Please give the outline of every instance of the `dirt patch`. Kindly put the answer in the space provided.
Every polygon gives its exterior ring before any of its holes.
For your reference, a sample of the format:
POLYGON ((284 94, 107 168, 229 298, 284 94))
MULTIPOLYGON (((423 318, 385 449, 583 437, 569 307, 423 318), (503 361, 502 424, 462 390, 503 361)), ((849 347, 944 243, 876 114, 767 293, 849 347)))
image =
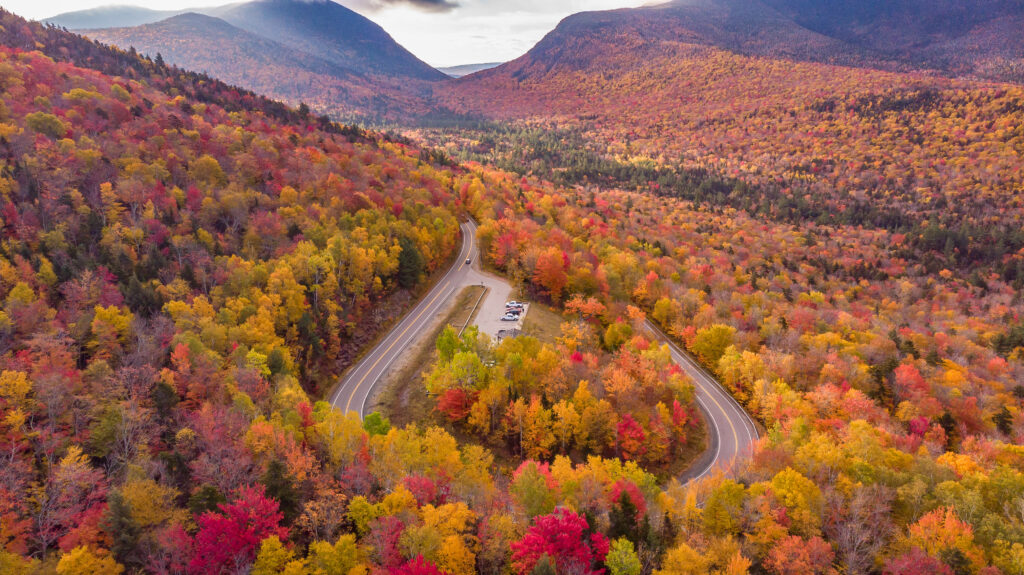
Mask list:
POLYGON ((524 334, 535 338, 544 343, 555 344, 557 338, 561 336, 561 326, 564 320, 561 314, 543 305, 537 304, 531 304, 529 312, 524 319, 522 328, 524 334))

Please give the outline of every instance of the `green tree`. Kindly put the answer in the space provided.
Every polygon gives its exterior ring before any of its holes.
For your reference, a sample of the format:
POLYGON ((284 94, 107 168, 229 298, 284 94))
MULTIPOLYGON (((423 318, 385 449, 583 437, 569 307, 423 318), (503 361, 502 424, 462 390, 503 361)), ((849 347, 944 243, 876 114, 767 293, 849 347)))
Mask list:
POLYGON ((218 505, 227 501, 225 497, 216 486, 209 484, 203 484, 189 499, 188 506, 190 511, 197 516, 205 512, 218 510, 218 505))
POLYGON ((605 561, 611 575, 639 575, 642 571, 642 565, 632 542, 625 538, 620 538, 613 541, 605 561))
POLYGON ((399 240, 399 245, 401 249, 398 260, 398 267, 397 278, 400 286, 407 289, 411 288, 417 285, 421 275, 424 271, 424 262, 423 257, 413 241, 403 236, 399 240))
POLYGON ((104 519, 103 528, 111 537, 111 550, 115 557, 122 563, 131 565, 134 561, 135 553, 140 535, 140 527, 132 516, 131 509, 120 492, 114 491, 108 498, 108 507, 104 519))
POLYGON ((447 363, 451 362, 455 354, 460 349, 460 343, 455 330, 451 325, 446 325, 436 340, 435 346, 442 362, 447 363))
POLYGON ((277 500, 279 504, 279 509, 283 513, 285 521, 290 524, 298 514, 300 507, 300 500, 299 495, 284 463, 274 458, 269 464, 260 481, 266 488, 266 495, 277 500))
POLYGON ((604 344, 607 349, 612 351, 616 350, 628 341, 633 334, 632 328, 628 323, 622 322, 616 322, 609 325, 604 335, 604 344))
POLYGON ((638 510, 628 493, 624 490, 609 512, 610 527, 608 533, 609 538, 613 539, 624 538, 632 542, 637 542, 639 537, 637 516, 638 510))
POLYGON ((38 133, 40 133, 55 139, 63 136, 68 129, 61 120, 55 115, 44 112, 34 112, 26 115, 26 122, 29 128, 38 133))
POLYGON ((736 329, 730 326, 721 324, 717 324, 698 330, 690 347, 692 351, 698 355, 707 365, 716 366, 728 347, 732 345, 736 329))
POLYGON ((366 416, 363 422, 363 429, 371 435, 378 435, 382 436, 387 434, 391 430, 391 425, 389 419, 384 417, 378 412, 376 411, 366 416))

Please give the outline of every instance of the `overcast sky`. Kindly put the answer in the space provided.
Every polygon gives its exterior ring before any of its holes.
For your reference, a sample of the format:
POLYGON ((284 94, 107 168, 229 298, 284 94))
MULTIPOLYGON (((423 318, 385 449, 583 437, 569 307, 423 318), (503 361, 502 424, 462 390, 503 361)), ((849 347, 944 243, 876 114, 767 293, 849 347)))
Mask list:
MULTIPOLYGON (((652 0, 341 0, 340 3, 356 10, 383 26, 396 40, 428 63, 436 66, 505 61, 522 55, 567 15, 584 10, 597 10, 650 4, 652 0)), ((0 0, 0 6, 25 17, 41 19, 65 12, 112 4, 131 4, 157 9, 181 9, 230 3, 220 0, 0 0)))

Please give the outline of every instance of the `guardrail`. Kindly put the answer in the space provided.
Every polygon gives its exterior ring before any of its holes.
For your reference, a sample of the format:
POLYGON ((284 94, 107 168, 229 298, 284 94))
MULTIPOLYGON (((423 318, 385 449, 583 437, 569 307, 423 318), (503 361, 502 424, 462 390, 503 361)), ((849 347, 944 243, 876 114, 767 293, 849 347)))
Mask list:
POLYGON ((484 297, 489 292, 490 288, 484 287, 482 292, 470 314, 469 314, 465 323, 460 330, 458 335, 460 338, 467 327, 472 320, 481 302, 484 297))

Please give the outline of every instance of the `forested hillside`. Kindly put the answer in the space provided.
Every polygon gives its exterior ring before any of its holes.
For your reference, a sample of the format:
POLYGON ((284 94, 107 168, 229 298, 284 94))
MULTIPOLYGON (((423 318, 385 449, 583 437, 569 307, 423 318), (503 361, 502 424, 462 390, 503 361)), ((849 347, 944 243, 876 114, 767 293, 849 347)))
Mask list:
POLYGON ((397 312, 429 272, 445 264, 458 242, 460 191, 513 185, 429 162, 444 157, 318 119, 209 79, 4 15, 0 54, 3 246, 1 255, 0 446, 0 569, 6 573, 268 573, 532 571, 537 562, 601 571, 605 562, 655 565, 672 533, 655 507, 659 486, 615 441, 594 450, 611 457, 524 463, 511 479, 492 475, 490 454, 479 446, 461 445, 440 429, 391 429, 377 418, 362 422, 315 400, 350 358, 397 312), (75 66, 84 63, 117 75, 75 66), (577 534, 568 546, 562 534, 577 534))
POLYGON ((582 148, 618 165, 677 170, 679 190, 706 195, 687 202, 650 181, 641 194, 580 178, 567 187, 473 163, 455 165, 444 153, 332 123, 219 82, 2 13, 0 73, 0 573, 508 574, 572 573, 622 575, 756 574, 1017 575, 1024 573, 1024 312, 1017 241, 1020 131, 1017 88, 946 82, 930 93, 900 75, 784 63, 677 45, 660 60, 650 45, 630 44, 669 79, 625 71, 625 56, 608 47, 609 67, 598 71, 553 66, 536 81, 526 59, 520 80, 490 71, 511 94, 468 80, 474 98, 491 97, 500 113, 567 127, 551 137, 585 138, 582 148), (475 440, 462 442, 437 427, 394 428, 377 414, 362 421, 319 400, 326 387, 459 246, 458 219, 473 215, 484 263, 520 284, 531 299, 563 312, 554 343, 521 337, 496 344, 444 331, 425 379, 438 411, 475 440), (679 452, 696 419, 690 384, 640 329, 648 317, 690 350, 764 427, 750 458, 686 486, 655 479, 679 452), (835 217, 771 213, 770 205, 784 195, 789 206, 835 217), (515 455, 514 469, 501 469, 487 446, 503 446, 515 455), (695 71, 704 89, 663 90, 695 71), (725 101, 738 77, 745 88, 735 107, 725 101), (709 111, 703 118, 678 102, 692 97, 709 111), (854 199, 878 211, 859 222, 854 199), (795 99, 783 101, 780 77, 787 77, 795 99), (563 105, 570 79, 584 82, 563 105), (849 72, 838 86, 827 74, 849 72))
POLYGON ((898 71, 929 70, 948 76, 1020 82, 1024 79, 1024 40, 1015 32, 1024 17, 1024 6, 1017 0, 673 0, 629 9, 581 12, 567 18, 534 49, 553 50, 586 36, 638 35, 652 41, 689 43, 722 49, 743 55, 898 71))
POLYGON ((113 45, 133 48, 140 53, 159 57, 163 62, 210 74, 228 83, 248 87, 261 94, 268 94, 287 102, 297 103, 302 102, 318 110, 329 110, 335 115, 352 115, 365 112, 367 103, 375 97, 374 83, 346 67, 323 60, 235 27, 222 20, 199 14, 187 13, 155 23, 124 29, 96 30, 87 32, 91 38, 113 45))
MULTIPOLYGON (((634 188, 725 204, 776 220, 863 225, 906 234, 910 241, 930 244, 966 265, 982 260, 1006 264, 999 272, 1016 278, 1018 252, 1024 245, 1021 237, 1024 142, 1024 93, 1019 86, 978 84, 932 77, 750 57, 688 43, 657 41, 611 29, 577 37, 553 53, 540 47, 517 61, 446 85, 444 97, 455 110, 483 115, 534 131, 561 130, 579 135, 591 156, 622 167, 614 169, 634 188), (668 170, 647 170, 648 182, 636 181, 628 171, 642 173, 651 166, 668 170), (704 179, 714 188, 694 192, 704 179), (679 177, 681 173, 707 174, 698 178, 679 177), (674 186, 681 178, 696 184, 674 186)), ((588 175, 568 158, 581 148, 560 146, 558 137, 510 148, 500 132, 482 137, 496 143, 497 156, 523 167, 529 160, 550 164, 556 174, 566 169, 588 175)))
MULTIPOLYGON (((624 353, 646 346, 642 337, 628 343, 637 326, 622 301, 630 301, 689 347, 768 430, 747 466, 728 479, 719 478, 685 489, 671 486, 658 500, 678 535, 662 561, 664 573, 811 573, 969 573, 1019 573, 1024 562, 1024 524, 1018 510, 1024 490, 1024 399, 1020 291, 990 275, 981 288, 946 270, 932 274, 919 255, 908 257, 897 234, 851 226, 784 225, 755 220, 735 210, 699 209, 688 203, 645 194, 564 190, 523 182, 497 206, 484 192, 467 189, 465 202, 483 223, 478 234, 490 262, 513 277, 523 277, 540 297, 553 291, 571 299, 566 308, 574 321, 564 340, 585 356, 599 345, 621 345, 624 353), (563 261, 551 272, 548 261, 563 261)), ((581 412, 558 404, 539 417, 550 419, 554 445, 581 412)), ((636 434, 643 448, 656 443, 657 432, 646 428, 636 434)), ((490 398, 485 390, 470 410, 470 424, 490 398)), ((617 398, 616 377, 604 377, 607 397, 617 398)), ((442 361, 434 373, 464 373, 442 361)), ((543 445, 544 436, 533 435, 532 445, 543 445)), ((628 390, 645 389, 639 379, 628 390)))
POLYGON ((247 88, 294 105, 304 104, 331 117, 381 122, 430 112, 430 84, 448 78, 401 47, 377 24, 349 9, 329 0, 254 0, 220 7, 196 10, 202 13, 186 13, 138 26, 83 30, 88 37, 163 60, 186 69, 205 72, 227 82, 247 88))

